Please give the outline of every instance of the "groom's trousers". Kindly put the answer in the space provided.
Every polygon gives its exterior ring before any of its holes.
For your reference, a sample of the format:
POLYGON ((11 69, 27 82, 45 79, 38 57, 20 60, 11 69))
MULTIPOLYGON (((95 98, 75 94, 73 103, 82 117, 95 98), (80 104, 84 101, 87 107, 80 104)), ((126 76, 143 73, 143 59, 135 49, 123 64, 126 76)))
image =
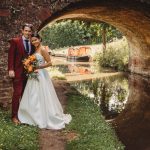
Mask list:
POLYGON ((24 79, 14 79, 13 82, 13 90, 12 105, 12 119, 14 117, 18 117, 18 112, 20 100, 22 96, 26 83, 27 80, 26 79, 22 80, 24 79))

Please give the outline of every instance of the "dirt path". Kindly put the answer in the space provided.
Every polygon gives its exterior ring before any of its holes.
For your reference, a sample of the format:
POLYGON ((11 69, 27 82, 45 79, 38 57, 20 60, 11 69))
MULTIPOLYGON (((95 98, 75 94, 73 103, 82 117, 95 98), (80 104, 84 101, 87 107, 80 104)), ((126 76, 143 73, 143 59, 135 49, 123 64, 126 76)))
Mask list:
MULTIPOLYGON (((68 135, 65 135, 63 132, 63 130, 56 131, 54 130, 50 130, 42 129, 41 131, 40 129, 40 134, 39 138, 40 144, 40 150, 64 150, 65 148, 65 144, 68 138, 68 135)), ((65 110, 65 108, 67 100, 67 96, 65 94, 70 91, 70 86, 66 81, 58 80, 54 80, 53 82, 55 87, 56 93, 57 91, 58 98, 59 98, 64 110, 65 110)))

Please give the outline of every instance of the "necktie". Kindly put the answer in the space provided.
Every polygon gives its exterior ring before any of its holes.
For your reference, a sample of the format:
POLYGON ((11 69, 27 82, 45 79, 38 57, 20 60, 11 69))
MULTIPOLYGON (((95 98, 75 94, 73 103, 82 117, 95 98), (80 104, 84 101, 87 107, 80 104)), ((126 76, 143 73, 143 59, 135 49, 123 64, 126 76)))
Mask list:
POLYGON ((26 51, 29 55, 29 47, 28 40, 25 40, 26 51))

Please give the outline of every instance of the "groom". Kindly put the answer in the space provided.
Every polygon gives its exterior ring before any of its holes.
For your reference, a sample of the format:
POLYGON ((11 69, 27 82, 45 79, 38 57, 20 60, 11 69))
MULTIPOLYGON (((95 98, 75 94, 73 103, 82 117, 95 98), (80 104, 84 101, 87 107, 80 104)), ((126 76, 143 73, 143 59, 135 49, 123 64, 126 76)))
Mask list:
POLYGON ((18 118, 18 112, 20 100, 22 96, 27 80, 27 78, 24 72, 23 63, 22 64, 23 59, 27 57, 32 54, 33 54, 34 50, 33 46, 31 44, 30 39, 32 32, 33 29, 31 24, 24 24, 22 27, 22 36, 15 38, 13 38, 10 42, 10 46, 8 54, 8 69, 9 77, 12 78, 13 84, 13 89, 12 106, 12 119, 13 123, 17 124, 21 123, 20 122, 18 118))

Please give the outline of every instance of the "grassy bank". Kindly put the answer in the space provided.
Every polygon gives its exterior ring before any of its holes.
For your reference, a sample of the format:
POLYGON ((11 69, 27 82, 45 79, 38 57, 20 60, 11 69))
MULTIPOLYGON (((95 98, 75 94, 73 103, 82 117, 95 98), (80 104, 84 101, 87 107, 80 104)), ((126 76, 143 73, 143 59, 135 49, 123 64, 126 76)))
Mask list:
POLYGON ((12 123, 10 119, 10 115, 11 116, 9 111, 4 111, 0 109, 0 150, 37 150, 39 149, 38 136, 38 129, 35 127, 25 125, 21 125, 17 126, 12 123))
MULTIPOLYGON (((66 111, 71 114, 73 118, 72 122, 68 125, 65 131, 66 132, 70 132, 77 133, 77 138, 67 143, 66 148, 66 150, 123 150, 124 146, 118 140, 113 129, 105 121, 101 114, 100 110, 99 109, 90 99, 86 97, 81 95, 74 90, 76 92, 68 94, 68 101, 66 111)), ((0 150, 37 150, 39 149, 38 132, 39 132, 38 128, 26 125, 15 126, 11 121, 10 118, 10 112, 8 111, 4 111, 0 110, 0 150)))
POLYGON ((98 107, 88 98, 84 96, 77 94, 71 94, 73 93, 69 94, 67 110, 72 116, 73 118, 72 123, 68 125, 67 130, 77 133, 78 137, 75 139, 67 143, 67 150, 122 150, 125 148, 124 147, 118 139, 116 135, 115 136, 115 132, 109 124, 105 122, 105 121, 98 107))

